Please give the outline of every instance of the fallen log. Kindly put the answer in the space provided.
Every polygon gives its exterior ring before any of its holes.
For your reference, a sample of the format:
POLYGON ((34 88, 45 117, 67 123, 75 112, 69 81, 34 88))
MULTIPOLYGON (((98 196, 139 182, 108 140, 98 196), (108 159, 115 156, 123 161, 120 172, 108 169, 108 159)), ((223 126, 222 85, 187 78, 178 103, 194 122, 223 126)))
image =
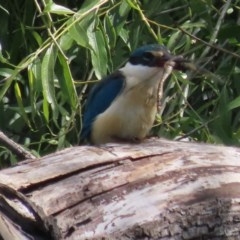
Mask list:
POLYGON ((186 142, 178 142, 161 139, 149 139, 140 144, 110 144, 98 147, 90 146, 81 146, 66 149, 39 159, 26 160, 11 168, 0 170, 0 235, 3 240, 18 239, 62 239, 66 240, 97 239, 219 239, 239 239, 240 233, 240 149, 238 148, 186 142))

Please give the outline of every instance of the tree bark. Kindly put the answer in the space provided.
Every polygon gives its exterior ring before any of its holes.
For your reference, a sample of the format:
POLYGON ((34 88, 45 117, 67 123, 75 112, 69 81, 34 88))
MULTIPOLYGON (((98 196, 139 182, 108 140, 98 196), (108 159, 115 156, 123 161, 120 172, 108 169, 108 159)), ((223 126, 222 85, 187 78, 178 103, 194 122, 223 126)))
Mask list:
POLYGON ((151 139, 138 144, 110 144, 98 147, 90 146, 82 146, 70 148, 38 159, 27 160, 11 168, 0 171, 0 234, 3 239, 64 239, 68 240, 95 239, 207 239, 240 239, 240 149, 236 148, 195 143, 170 141, 162 139, 151 139))

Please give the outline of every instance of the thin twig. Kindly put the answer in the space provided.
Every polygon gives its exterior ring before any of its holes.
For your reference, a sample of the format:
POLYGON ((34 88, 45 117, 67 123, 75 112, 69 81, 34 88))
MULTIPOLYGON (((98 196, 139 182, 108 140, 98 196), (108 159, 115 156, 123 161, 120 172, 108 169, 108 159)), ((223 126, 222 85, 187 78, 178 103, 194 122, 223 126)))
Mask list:
POLYGON ((194 133, 203 128, 207 128, 208 124, 216 120, 219 116, 214 117, 213 119, 211 119, 197 127, 193 129, 185 134, 181 136, 176 137, 174 140, 179 141, 180 141, 189 137, 193 135, 193 133, 194 133))
POLYGON ((28 151, 26 150, 20 145, 15 142, 9 138, 1 131, 0 132, 0 143, 7 147, 10 150, 20 158, 20 160, 27 159, 36 159, 36 156, 35 156, 28 151))
POLYGON ((232 56, 237 58, 240 59, 240 55, 236 54, 237 53, 232 52, 220 47, 209 43, 191 34, 187 31, 180 27, 178 27, 180 31, 181 30, 184 33, 191 37, 191 38, 196 40, 210 47, 215 49, 226 53, 232 55, 232 56))
MULTIPOLYGON (((231 3, 231 0, 228 0, 224 5, 222 10, 215 27, 209 42, 210 45, 214 44, 215 41, 219 32, 220 28, 225 16, 228 9, 231 3)), ((207 55, 209 51, 211 48, 211 46, 209 46, 206 48, 205 49, 201 55, 201 58, 207 55)))

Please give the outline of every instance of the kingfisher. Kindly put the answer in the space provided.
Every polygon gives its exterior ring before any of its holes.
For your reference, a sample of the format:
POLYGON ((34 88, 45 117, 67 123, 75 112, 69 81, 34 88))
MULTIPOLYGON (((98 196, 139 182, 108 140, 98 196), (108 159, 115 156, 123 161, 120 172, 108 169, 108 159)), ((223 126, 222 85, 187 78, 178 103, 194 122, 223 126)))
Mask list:
POLYGON ((165 79, 171 74, 172 70, 184 70, 184 57, 172 55, 164 46, 157 44, 149 44, 141 47, 135 50, 130 56, 126 64, 121 68, 101 80, 91 89, 85 105, 81 135, 81 140, 87 139, 90 144, 98 145, 111 142, 127 141, 132 142, 143 140, 148 134, 153 125, 157 111, 157 107, 158 97, 162 95, 161 93, 165 79))

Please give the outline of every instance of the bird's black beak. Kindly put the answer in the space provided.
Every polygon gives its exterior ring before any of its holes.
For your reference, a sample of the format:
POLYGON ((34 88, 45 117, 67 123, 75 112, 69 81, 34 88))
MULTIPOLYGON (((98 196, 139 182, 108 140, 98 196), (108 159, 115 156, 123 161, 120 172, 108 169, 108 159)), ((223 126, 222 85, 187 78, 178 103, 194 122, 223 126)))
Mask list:
POLYGON ((163 67, 167 65, 172 67, 175 70, 184 71, 188 69, 188 67, 187 63, 189 63, 189 61, 185 59, 184 58, 184 57, 180 55, 176 56, 173 55, 167 51, 159 51, 152 53, 155 57, 155 64, 160 67, 163 67))
POLYGON ((184 57, 180 55, 175 56, 170 54, 171 53, 165 53, 163 57, 163 59, 165 62, 165 64, 172 66, 172 67, 174 70, 185 71, 188 69, 188 65, 190 62, 188 60, 184 59, 184 57))
POLYGON ((173 62, 173 69, 182 71, 186 71, 188 69, 188 65, 189 61, 183 58, 184 57, 180 55, 178 56, 172 56, 172 58, 171 58, 167 61, 173 62))

